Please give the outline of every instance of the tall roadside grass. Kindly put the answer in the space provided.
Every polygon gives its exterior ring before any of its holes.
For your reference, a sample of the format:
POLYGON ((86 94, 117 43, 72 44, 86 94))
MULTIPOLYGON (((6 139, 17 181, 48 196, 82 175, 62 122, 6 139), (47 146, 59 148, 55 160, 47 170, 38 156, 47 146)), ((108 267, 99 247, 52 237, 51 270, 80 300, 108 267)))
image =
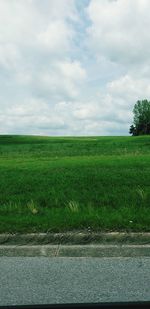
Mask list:
POLYGON ((15 233, 16 232, 46 232, 61 232, 75 230, 101 231, 117 231, 115 230, 124 231, 149 231, 149 225, 150 221, 149 214, 149 209, 146 207, 140 208, 132 206, 133 207, 119 207, 118 209, 114 209, 111 207, 104 207, 104 206, 95 208, 88 204, 86 208, 75 201, 69 201, 64 208, 47 208, 43 209, 38 207, 32 200, 24 207, 20 207, 20 205, 15 205, 11 204, 7 205, 1 209, 0 216, 1 223, 0 228, 0 233, 7 232, 15 233))

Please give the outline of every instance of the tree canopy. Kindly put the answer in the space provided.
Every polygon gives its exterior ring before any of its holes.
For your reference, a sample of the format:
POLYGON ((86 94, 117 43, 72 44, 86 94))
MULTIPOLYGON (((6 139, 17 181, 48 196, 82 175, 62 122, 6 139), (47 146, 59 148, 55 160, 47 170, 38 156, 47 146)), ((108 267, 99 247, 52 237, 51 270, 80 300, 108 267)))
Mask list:
POLYGON ((138 100, 134 106, 133 113, 134 114, 133 123, 130 127, 129 133, 133 135, 141 135, 150 134, 150 101, 146 100, 138 100))

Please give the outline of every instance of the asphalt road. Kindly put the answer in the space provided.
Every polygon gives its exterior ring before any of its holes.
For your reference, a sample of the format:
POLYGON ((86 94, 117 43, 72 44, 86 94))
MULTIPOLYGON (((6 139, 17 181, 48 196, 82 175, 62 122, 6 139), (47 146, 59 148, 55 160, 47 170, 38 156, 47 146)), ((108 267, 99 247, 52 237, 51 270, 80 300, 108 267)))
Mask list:
POLYGON ((133 258, 129 257, 100 258, 84 257, 53 257, 0 257, 0 306, 13 305, 48 304, 81 303, 119 302, 132 301, 150 301, 150 257, 133 258))

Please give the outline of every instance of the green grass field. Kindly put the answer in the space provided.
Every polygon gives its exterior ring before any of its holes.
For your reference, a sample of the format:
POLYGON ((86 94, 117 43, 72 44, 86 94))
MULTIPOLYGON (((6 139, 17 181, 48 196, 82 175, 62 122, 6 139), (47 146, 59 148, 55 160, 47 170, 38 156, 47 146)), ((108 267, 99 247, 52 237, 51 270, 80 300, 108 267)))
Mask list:
POLYGON ((0 233, 5 232, 56 232, 72 230, 84 230, 89 227, 95 231, 150 231, 150 136, 127 137, 53 137, 0 135, 0 233))

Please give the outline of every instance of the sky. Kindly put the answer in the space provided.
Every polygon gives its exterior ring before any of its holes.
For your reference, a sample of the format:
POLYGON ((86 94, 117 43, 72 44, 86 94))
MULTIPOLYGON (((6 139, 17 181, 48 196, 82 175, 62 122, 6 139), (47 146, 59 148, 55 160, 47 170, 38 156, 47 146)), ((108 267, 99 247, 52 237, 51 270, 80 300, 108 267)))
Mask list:
POLYGON ((14 134, 54 136, 124 136, 129 135, 129 128, 133 121, 133 108, 137 100, 150 99, 150 16, 150 0, 11 0, 0 0, 0 134, 14 134))

